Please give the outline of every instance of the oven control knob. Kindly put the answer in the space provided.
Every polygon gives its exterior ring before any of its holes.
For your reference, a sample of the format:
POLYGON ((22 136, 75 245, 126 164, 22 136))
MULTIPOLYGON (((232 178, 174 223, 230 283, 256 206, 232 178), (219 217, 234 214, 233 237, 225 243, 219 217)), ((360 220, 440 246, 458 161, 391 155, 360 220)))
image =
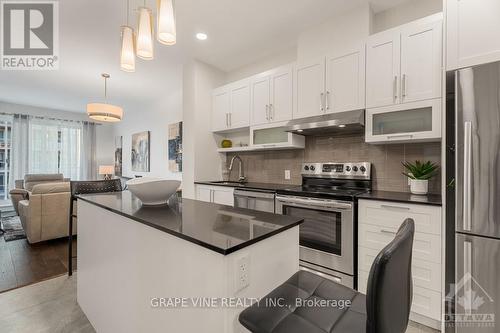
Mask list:
POLYGON ((364 173, 366 170, 367 169, 363 166, 361 166, 360 169, 360 171, 364 173))
POLYGON ((353 166, 352 169, 355 173, 356 172, 358 171, 358 167, 357 166, 353 166))
POLYGON ((311 171, 315 171, 315 166, 313 165, 311 165, 310 168, 311 171))
POLYGON ((307 166, 304 166, 304 170, 307 171, 309 170, 309 166, 305 165, 307 166))
POLYGON ((348 172, 352 169, 351 168, 350 166, 346 166, 345 170, 348 172))

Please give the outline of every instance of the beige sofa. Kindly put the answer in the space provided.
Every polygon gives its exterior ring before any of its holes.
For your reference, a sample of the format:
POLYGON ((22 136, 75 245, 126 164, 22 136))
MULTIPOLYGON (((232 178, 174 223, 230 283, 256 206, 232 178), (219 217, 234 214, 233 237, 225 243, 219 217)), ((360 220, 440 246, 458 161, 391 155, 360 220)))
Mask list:
MULTIPOLYGON (((18 209, 21 222, 29 243, 34 243, 42 241, 64 237, 68 236, 68 226, 70 199, 70 182, 60 182, 58 183, 45 183, 34 185, 28 195, 28 199, 22 200, 18 203, 18 209)), ((73 227, 73 234, 76 235, 76 218, 73 227)))
POLYGON ((18 204, 21 200, 27 200, 29 196, 29 192, 31 192, 34 186, 40 184, 53 183, 69 181, 69 179, 63 177, 63 174, 26 174, 23 180, 15 180, 15 188, 10 191, 10 195, 12 203, 17 215, 19 215, 18 204))

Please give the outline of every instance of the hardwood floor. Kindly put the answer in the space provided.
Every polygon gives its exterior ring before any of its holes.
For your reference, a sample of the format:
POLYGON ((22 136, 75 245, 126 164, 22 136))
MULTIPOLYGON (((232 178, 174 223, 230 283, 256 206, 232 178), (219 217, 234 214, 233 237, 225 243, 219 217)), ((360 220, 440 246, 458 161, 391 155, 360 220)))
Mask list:
MULTIPOLYGON (((5 242, 3 235, 0 239, 0 293, 5 291, 41 281, 67 273, 67 239, 62 239, 52 240, 30 245, 26 239, 5 242)), ((76 237, 73 241, 73 268, 76 269, 76 237)))

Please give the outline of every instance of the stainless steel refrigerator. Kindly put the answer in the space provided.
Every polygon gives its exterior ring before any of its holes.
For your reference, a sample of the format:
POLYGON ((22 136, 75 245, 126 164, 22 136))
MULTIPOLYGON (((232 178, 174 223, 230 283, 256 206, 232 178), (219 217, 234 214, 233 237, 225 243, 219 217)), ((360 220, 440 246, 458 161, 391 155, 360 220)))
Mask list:
POLYGON ((455 166, 456 170, 455 205, 456 209, 455 244, 455 286, 454 290, 455 310, 455 331, 460 333, 477 332, 500 332, 500 62, 458 70, 455 74, 455 166))

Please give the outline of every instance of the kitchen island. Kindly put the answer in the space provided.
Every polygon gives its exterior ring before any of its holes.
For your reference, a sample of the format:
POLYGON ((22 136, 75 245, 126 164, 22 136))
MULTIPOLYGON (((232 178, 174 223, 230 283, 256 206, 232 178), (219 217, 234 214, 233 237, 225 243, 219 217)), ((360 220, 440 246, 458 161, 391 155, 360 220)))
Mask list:
POLYGON ((237 319, 239 312, 251 302, 263 296, 285 281, 299 269, 299 225, 302 219, 186 199, 180 201, 173 197, 168 206, 154 207, 142 207, 141 202, 128 191, 123 192, 78 196, 78 252, 77 297, 79 305, 97 332, 246 332, 237 319))

